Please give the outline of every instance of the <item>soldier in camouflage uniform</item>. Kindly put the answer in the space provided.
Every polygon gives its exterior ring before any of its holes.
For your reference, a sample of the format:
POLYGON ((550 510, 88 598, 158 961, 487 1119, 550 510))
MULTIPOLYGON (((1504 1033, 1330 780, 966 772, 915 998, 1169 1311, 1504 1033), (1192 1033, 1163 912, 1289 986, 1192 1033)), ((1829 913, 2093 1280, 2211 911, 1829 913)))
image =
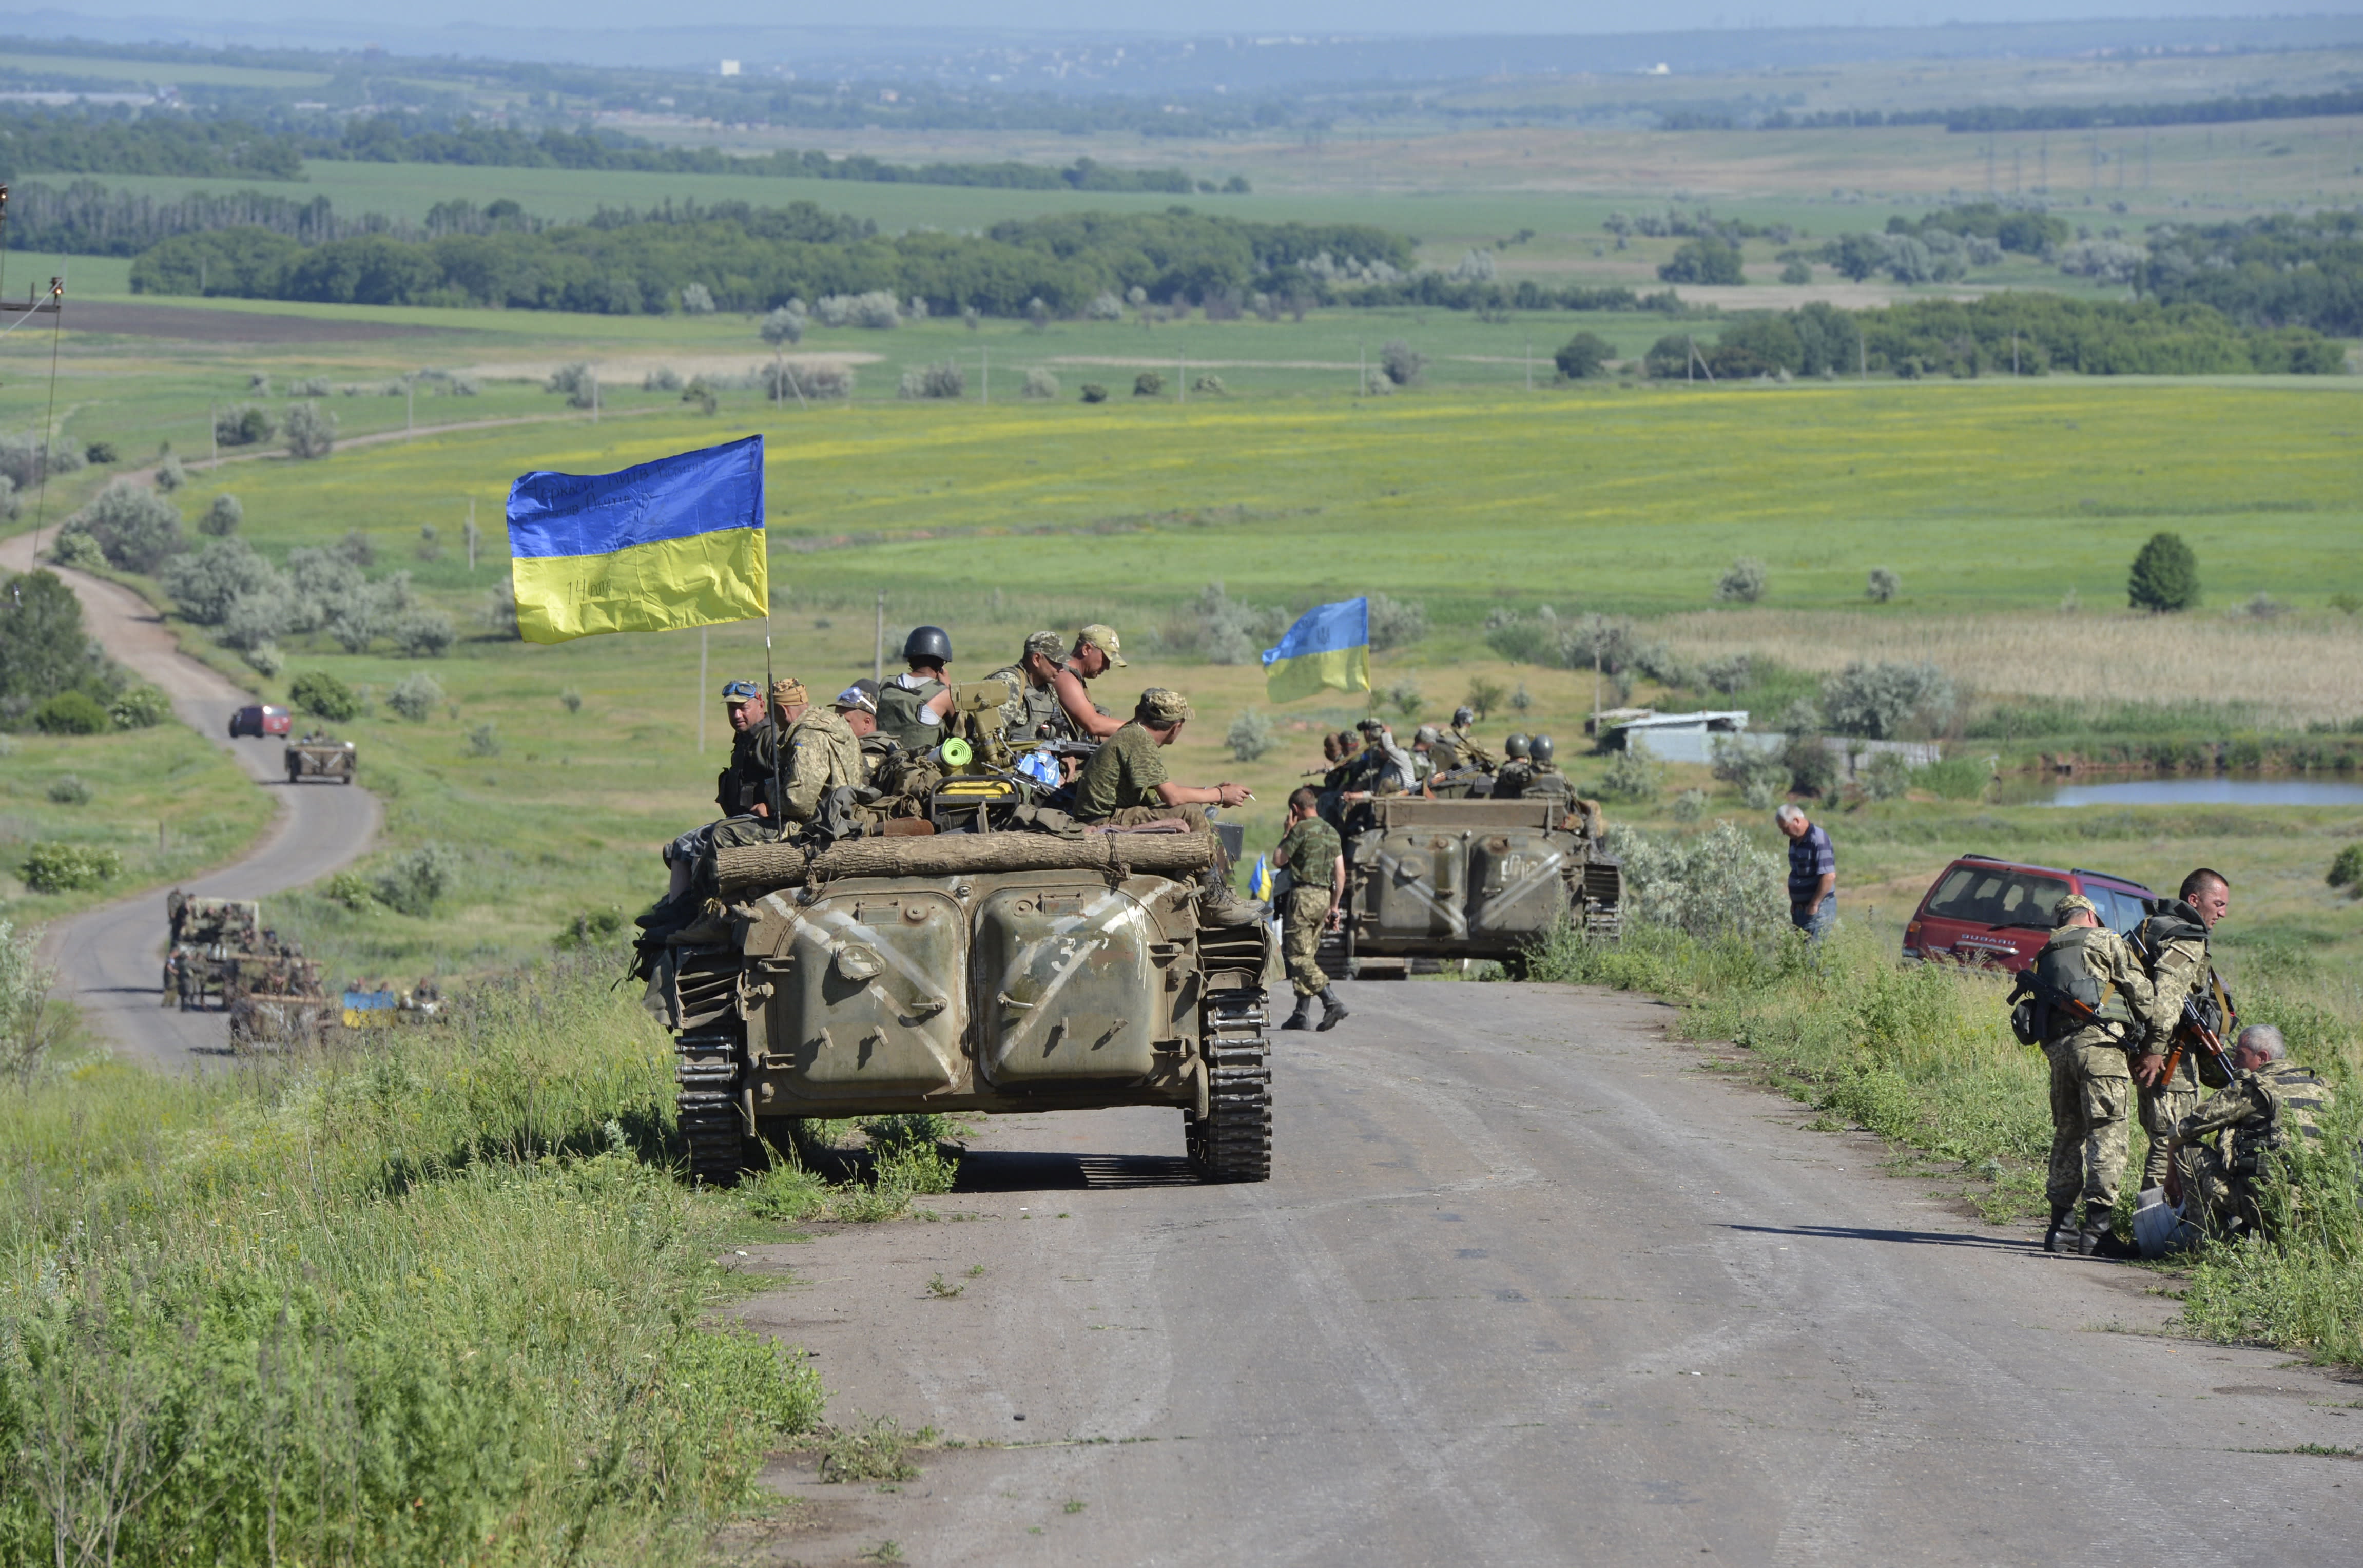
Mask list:
POLYGON ((1045 629, 1027 636, 1017 662, 993 672, 988 678, 1000 681, 1010 688, 1012 697, 998 709, 1004 727, 1004 739, 1012 747, 1022 747, 1038 739, 1054 738, 1062 733, 1062 711, 1055 686, 1066 644, 1057 632, 1045 629))
POLYGON ((1288 975, 1297 994, 1297 1006, 1281 1028, 1330 1029, 1348 1016, 1317 962, 1321 933, 1340 917, 1344 873, 1342 845, 1335 829, 1319 817, 1316 791, 1301 787, 1289 797, 1285 831, 1272 856, 1272 865, 1289 875, 1292 884, 1281 901, 1284 956, 1288 975), (1317 1027, 1310 1022, 1310 1007, 1316 997, 1324 1004, 1324 1016, 1317 1027))
POLYGON ((727 682, 722 689, 722 696, 733 732, 731 755, 717 777, 716 804, 725 817, 751 813, 765 799, 762 786, 768 773, 757 764, 757 750, 772 732, 759 684, 744 679, 727 682))
POLYGON ((1471 732, 1477 715, 1472 707, 1464 706, 1456 709, 1452 717, 1449 739, 1463 765, 1489 774, 1497 771, 1501 762, 1478 742, 1471 732))
POLYGON ((2100 923, 2092 901, 2074 894, 2061 899, 2054 911, 2056 932, 2036 962, 2036 973, 2064 991, 2089 990, 2082 999, 2099 1016, 2097 1022, 2054 1005, 2044 1046, 2050 1066, 2050 1107, 2054 1129, 2047 1188, 2052 1217, 2043 1242, 2046 1251, 2071 1251, 2104 1257, 2137 1257, 2138 1250, 2120 1241, 2113 1233, 2113 1214, 2128 1154, 2132 1084, 2125 1050, 2155 1011, 2155 994, 2146 972, 2124 939, 2100 923), (2073 1225, 2072 1212, 2080 1196, 2085 1208, 2081 1228, 2073 1225))
MULTIPOLYGON (((1193 711, 1182 693, 1154 686, 1142 692, 1132 718, 1117 729, 1084 764, 1074 784, 1072 816, 1081 822, 1127 828, 1162 819, 1181 820, 1202 831, 1212 831, 1207 806, 1237 806, 1254 797, 1244 786, 1228 782, 1208 786, 1187 786, 1170 780, 1160 752, 1176 740, 1193 711)), ((1228 886, 1228 865, 1216 837, 1216 864, 1201 877, 1200 915, 1208 923, 1224 926, 1247 925, 1266 917, 1262 903, 1239 898, 1228 886)))
POLYGON ((1496 772, 1491 797, 1496 799, 1518 798, 1533 774, 1533 765, 1528 760, 1530 741, 1525 733, 1513 733, 1506 738, 1504 749, 1506 759, 1496 772))
POLYGON ((1528 743, 1529 772, 1519 791, 1520 798, 1548 798, 1567 804, 1572 804, 1574 794, 1571 783, 1554 762, 1555 742, 1549 735, 1537 735, 1528 743))
MULTIPOLYGON (((2201 1051, 2194 1046, 2184 1051, 2169 1081, 2164 1072, 2186 996, 2201 998, 2202 1009, 2228 1014, 2209 956, 2211 929, 2228 912, 2228 883, 2220 873, 2204 867, 2194 870, 2183 880, 2176 901, 2164 904, 2141 925, 2139 940, 2154 983, 2162 1026, 2144 1041, 2132 1070, 2139 1086, 2139 1115, 2149 1141, 2141 1184, 2146 1188, 2164 1183, 2169 1166, 2165 1149, 2180 1122, 2197 1106, 2202 1087, 2199 1075, 2201 1051)), ((2219 1030, 2232 1027, 2227 1015, 2215 1022, 2219 1030)))
POLYGON ((2258 1024, 2243 1030, 2231 1054, 2234 1081, 2180 1119, 2166 1142, 2169 1171, 2165 1184, 2169 1200, 2190 1195, 2184 1212, 2210 1235, 2224 1238, 2261 1232, 2267 1220, 2259 1198, 2273 1176, 2279 1152, 2299 1139, 2319 1139, 2334 1095, 2330 1086, 2308 1070, 2288 1062, 2280 1029, 2258 1024), (2217 1131, 2224 1135, 2214 1149, 2199 1140, 2217 1131))

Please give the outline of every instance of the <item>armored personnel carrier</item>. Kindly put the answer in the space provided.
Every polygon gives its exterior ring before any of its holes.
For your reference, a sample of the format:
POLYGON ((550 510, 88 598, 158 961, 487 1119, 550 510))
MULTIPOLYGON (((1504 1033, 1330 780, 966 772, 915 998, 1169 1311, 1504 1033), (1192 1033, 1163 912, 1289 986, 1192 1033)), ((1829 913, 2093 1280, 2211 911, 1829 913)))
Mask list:
POLYGON ((1404 794, 1373 798, 1348 818, 1347 915, 1342 933, 1324 952, 1325 968, 1365 979, 1395 978, 1459 960, 1492 960, 1520 969, 1527 950, 1566 917, 1596 940, 1614 940, 1620 931, 1621 865, 1603 847, 1601 808, 1594 803, 1549 797, 1432 799, 1404 794))
POLYGON ((297 740, 291 740, 284 749, 283 762, 288 781, 292 785, 308 778, 333 780, 348 785, 353 784, 357 767, 357 751, 353 741, 340 741, 318 734, 308 734, 297 740))
MULTIPOLYGON (((1265 995, 1277 953, 1266 924, 1223 929, 1200 924, 1196 877, 1215 858, 1215 837, 1203 831, 937 831, 841 840, 813 856, 793 843, 724 849, 713 856, 706 917, 665 938, 650 969, 649 1001, 676 1036, 680 1118, 694 1175, 725 1184, 760 1152, 755 1139, 784 1146, 793 1119, 935 1111, 1006 1113, 1148 1105, 1180 1108, 1189 1159, 1211 1181, 1263 1181, 1270 1174, 1271 1129, 1265 995)), ((991 789, 990 780, 956 779, 938 793, 938 817, 957 792, 991 789)), ((973 822, 991 830, 998 815, 978 804, 973 822)))

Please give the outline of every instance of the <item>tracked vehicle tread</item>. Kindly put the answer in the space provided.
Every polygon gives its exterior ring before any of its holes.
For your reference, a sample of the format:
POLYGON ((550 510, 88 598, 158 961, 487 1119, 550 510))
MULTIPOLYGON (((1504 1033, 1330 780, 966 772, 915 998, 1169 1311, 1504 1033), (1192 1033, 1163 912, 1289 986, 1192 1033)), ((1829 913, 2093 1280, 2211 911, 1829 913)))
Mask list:
POLYGON ((678 1124, 686 1150, 689 1173, 696 1182, 714 1186, 734 1185, 746 1162, 745 1135, 738 1098, 742 1062, 741 1042, 735 1033, 686 1036, 677 1039, 678 1124))
POLYGON ((1204 1177, 1213 1182, 1261 1182, 1270 1178, 1271 1155, 1271 1085, 1264 998, 1259 989, 1212 993, 1204 1006, 1204 1048, 1210 1080, 1207 1117, 1191 1116, 1186 1131, 1189 1158, 1204 1177))

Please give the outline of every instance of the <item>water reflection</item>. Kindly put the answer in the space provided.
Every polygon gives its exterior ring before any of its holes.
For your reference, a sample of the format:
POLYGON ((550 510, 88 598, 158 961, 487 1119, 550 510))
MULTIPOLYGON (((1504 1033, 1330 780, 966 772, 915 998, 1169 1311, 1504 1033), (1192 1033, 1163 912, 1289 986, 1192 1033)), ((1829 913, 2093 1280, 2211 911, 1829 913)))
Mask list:
POLYGON ((2178 805, 2314 806, 2363 806, 2363 783, 2316 780, 2219 777, 2126 781, 2103 784, 2065 785, 2023 796, 2023 803, 2053 806, 2178 805))

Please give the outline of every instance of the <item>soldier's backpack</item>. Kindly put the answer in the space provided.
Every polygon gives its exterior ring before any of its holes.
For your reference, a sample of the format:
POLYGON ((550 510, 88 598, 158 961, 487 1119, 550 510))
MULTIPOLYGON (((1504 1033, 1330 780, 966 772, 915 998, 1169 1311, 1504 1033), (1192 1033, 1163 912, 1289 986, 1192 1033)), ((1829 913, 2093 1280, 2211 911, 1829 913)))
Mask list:
POLYGON ((2102 934, 2102 928, 2072 926, 2056 930, 2029 970, 2020 972, 2019 984, 2013 991, 2012 1028, 2016 1038, 2027 1045, 2039 1045, 2086 1024, 2085 1010, 2103 1023, 2131 1026, 2133 1014, 2113 984, 2102 981, 2091 968, 2089 945, 2102 934))

